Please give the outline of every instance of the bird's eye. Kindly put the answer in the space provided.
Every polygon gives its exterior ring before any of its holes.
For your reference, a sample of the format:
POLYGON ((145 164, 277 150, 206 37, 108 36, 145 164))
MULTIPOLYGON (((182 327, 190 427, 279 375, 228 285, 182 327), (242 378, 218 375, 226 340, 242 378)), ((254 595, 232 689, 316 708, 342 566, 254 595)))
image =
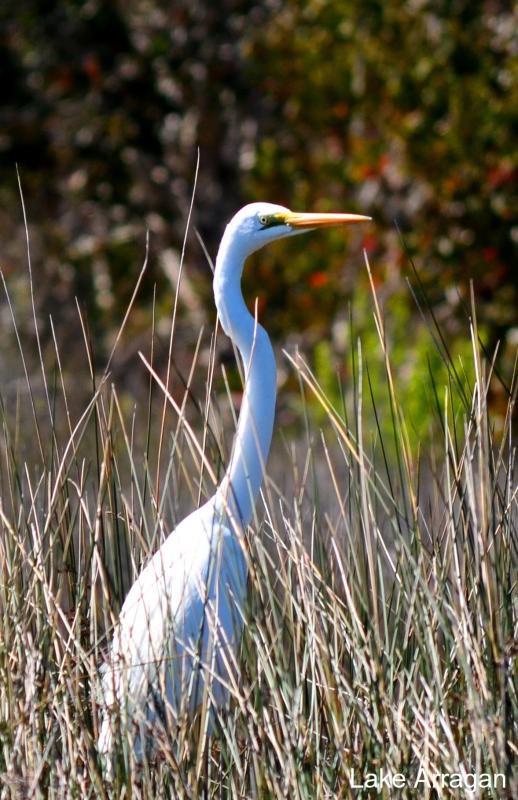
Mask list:
POLYGON ((259 221, 262 226, 264 226, 268 225, 269 220, 267 216, 266 215, 262 215, 260 216, 259 217, 259 221))

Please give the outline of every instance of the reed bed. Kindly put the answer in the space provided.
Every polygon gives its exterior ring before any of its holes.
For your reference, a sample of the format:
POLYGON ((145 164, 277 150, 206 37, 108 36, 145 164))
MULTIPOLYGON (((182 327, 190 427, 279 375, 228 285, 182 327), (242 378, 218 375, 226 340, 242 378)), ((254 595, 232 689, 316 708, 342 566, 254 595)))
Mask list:
POLYGON ((465 324, 471 338, 474 380, 464 392, 461 414, 450 399, 460 386, 459 368, 442 349, 449 379, 447 385, 432 385, 434 438, 424 454, 412 442, 375 292, 371 311, 379 333, 379 356, 384 364, 391 423, 388 437, 359 342, 355 342, 351 373, 342 408, 331 402, 302 355, 286 354, 299 383, 301 427, 295 441, 278 435, 253 526, 247 536, 250 578, 247 617, 231 704, 218 721, 216 735, 207 740, 200 724, 180 725, 153 764, 135 765, 125 731, 121 731, 113 780, 108 780, 96 746, 100 715, 100 676, 118 611, 132 581, 181 516, 210 496, 231 444, 232 417, 212 345, 209 367, 200 365, 196 348, 191 371, 179 388, 174 376, 153 374, 153 340, 136 369, 149 370, 149 400, 137 408, 120 396, 107 371, 95 374, 85 323, 84 380, 91 383, 90 399, 78 410, 69 403, 70 368, 57 341, 50 359, 38 339, 18 342, 25 377, 16 399, 1 397, 0 536, 0 798, 214 798, 487 797, 518 797, 517 620, 518 504, 513 423, 517 383, 508 390, 508 409, 496 436, 488 402, 494 366, 481 351, 474 312, 465 324), (192 376, 204 373, 204 391, 193 397, 192 376), (41 353, 38 371, 29 369, 28 350, 41 353))

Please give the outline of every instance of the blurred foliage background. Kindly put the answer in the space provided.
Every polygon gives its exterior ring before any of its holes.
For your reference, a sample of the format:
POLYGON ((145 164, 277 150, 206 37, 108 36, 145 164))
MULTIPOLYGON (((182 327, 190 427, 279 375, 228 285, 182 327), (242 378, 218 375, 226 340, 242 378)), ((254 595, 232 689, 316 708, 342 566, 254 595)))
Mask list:
MULTIPOLYGON (((340 380, 351 381, 351 359, 359 334, 374 391, 383 363, 373 326, 369 282, 361 251, 367 251, 379 300, 387 320, 386 335, 398 371, 402 396, 418 438, 427 434, 429 375, 440 377, 441 362, 406 280, 422 299, 425 318, 432 311, 446 344, 469 381, 470 345, 467 322, 473 281, 480 333, 490 356, 498 345, 496 368, 504 383, 496 382, 492 398, 496 414, 505 408, 505 386, 514 370, 518 341, 518 273, 513 251, 518 240, 516 209, 518 27, 512 4, 495 0, 220 0, 218 4, 193 0, 133 0, 129 3, 86 0, 3 0, 0 9, 0 72, 2 79, 0 122, 0 264, 17 312, 22 336, 33 337, 28 290, 25 234, 15 166, 19 167, 29 223, 38 320, 48 360, 55 359, 50 318, 62 345, 62 367, 77 376, 76 389, 81 392, 77 358, 84 348, 75 297, 87 318, 98 365, 104 364, 144 259, 146 231, 150 231, 150 265, 113 371, 132 393, 148 383, 135 351, 148 347, 154 297, 156 301, 157 360, 165 364, 170 315, 199 150, 200 163, 192 221, 213 258, 226 220, 245 202, 262 198, 301 210, 348 210, 373 215, 373 224, 351 233, 347 249, 342 230, 282 243, 261 252, 245 275, 248 297, 258 296, 260 314, 278 346, 303 346, 325 388, 340 401, 340 380)), ((199 240, 191 228, 188 238, 173 359, 181 375, 187 372, 201 321, 213 322, 210 270, 199 240)), ((4 393, 16 395, 18 370, 8 309, 3 296, 0 305, 2 325, 1 377, 4 393)), ((281 380, 289 384, 288 371, 281 364, 281 380)))

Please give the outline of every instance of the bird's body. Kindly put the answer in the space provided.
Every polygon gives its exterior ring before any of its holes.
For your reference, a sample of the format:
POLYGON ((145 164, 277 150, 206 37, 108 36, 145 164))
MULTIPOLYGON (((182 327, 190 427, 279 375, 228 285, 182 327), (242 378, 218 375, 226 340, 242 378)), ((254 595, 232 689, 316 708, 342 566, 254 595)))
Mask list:
MULTIPOLYGON (((228 693, 227 686, 235 669, 235 651, 241 634, 247 574, 246 561, 241 543, 216 508, 216 498, 212 499, 180 523, 143 571, 125 599, 113 641, 110 668, 104 678, 105 698, 108 707, 116 705, 121 723, 130 721, 135 754, 140 761, 144 753, 151 754, 159 740, 185 716, 189 719, 204 702, 209 710, 223 706, 228 693)), ((112 750, 113 720, 106 714, 101 730, 99 746, 102 753, 112 750)))
POLYGON ((152 752, 161 733, 165 736, 184 714, 190 720, 202 706, 209 710, 209 718, 226 704, 237 675, 237 653, 243 625, 246 595, 247 565, 242 536, 252 517, 270 446, 275 411, 276 383, 275 361, 268 335, 246 308, 239 286, 245 258, 268 242, 324 225, 362 221, 368 218, 352 215, 296 214, 281 206, 257 202, 241 209, 227 226, 219 249, 214 278, 214 295, 222 327, 238 348, 245 370, 245 390, 229 467, 214 496, 177 526, 137 579, 124 601, 114 636, 108 667, 103 680, 105 709, 98 745, 101 752, 110 753, 120 721, 130 732, 136 757, 152 752))

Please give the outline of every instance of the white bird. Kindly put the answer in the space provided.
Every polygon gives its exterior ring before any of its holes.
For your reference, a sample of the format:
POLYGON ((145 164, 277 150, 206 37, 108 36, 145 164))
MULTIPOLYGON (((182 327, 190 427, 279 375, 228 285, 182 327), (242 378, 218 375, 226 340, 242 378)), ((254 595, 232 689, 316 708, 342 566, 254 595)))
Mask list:
POLYGON ((114 738, 128 731, 137 760, 153 754, 160 739, 165 740, 182 718, 191 720, 200 708, 209 709, 209 727, 217 710, 225 706, 237 675, 237 653, 243 626, 248 566, 242 536, 252 517, 271 442, 276 398, 276 367, 269 336, 246 307, 240 285, 245 258, 269 242, 325 226, 367 221, 369 217, 350 214, 295 213, 284 207, 267 203, 252 203, 241 209, 226 226, 217 257, 214 278, 214 298, 223 330, 236 345, 244 365, 245 389, 229 466, 213 497, 179 524, 144 569, 126 597, 114 635, 108 667, 103 678, 104 710, 98 744, 100 753, 109 754, 114 746, 114 738))

